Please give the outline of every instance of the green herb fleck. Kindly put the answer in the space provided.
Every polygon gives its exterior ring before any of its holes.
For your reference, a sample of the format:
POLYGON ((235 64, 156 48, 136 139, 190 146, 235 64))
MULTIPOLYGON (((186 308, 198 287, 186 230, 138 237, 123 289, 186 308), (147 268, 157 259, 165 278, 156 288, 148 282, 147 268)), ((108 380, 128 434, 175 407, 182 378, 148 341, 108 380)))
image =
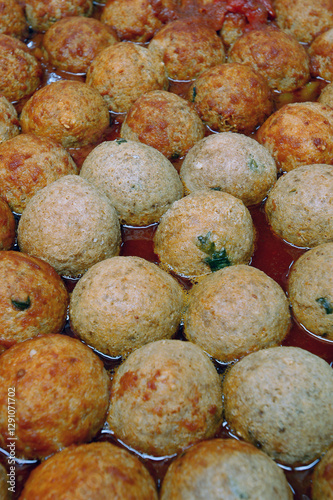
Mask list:
POLYGON ((248 161, 248 168, 249 166, 250 170, 255 171, 261 170, 265 167, 264 166, 263 164, 259 164, 254 158, 253 155, 250 154, 248 161))
POLYGON ((196 87, 195 85, 192 90, 192 102, 194 102, 197 94, 196 87))
POLYGON ((327 315, 328 314, 332 314, 333 312, 333 306, 331 302, 325 297, 321 297, 317 299, 316 300, 316 301, 319 305, 323 307, 327 315))
POLYGON ((178 152, 174 152, 171 157, 171 160, 175 160, 179 158, 180 158, 180 153, 178 152))
POLYGON ((27 309, 29 308, 31 304, 30 298, 29 295, 25 301, 23 301, 11 299, 12 305, 17 309, 22 311, 27 309))
POLYGON ((127 140, 122 138, 119 139, 115 141, 118 145, 119 145, 123 143, 127 143, 127 140))
POLYGON ((217 186, 215 187, 211 187, 210 189, 214 191, 222 191, 221 187, 217 186))
POLYGON ((212 272, 216 271, 223 268, 232 265, 227 255, 225 248, 217 250, 214 242, 210 240, 211 234, 209 231, 206 236, 198 236, 197 238, 198 242, 197 245, 199 249, 207 255, 203 260, 210 268, 212 272))

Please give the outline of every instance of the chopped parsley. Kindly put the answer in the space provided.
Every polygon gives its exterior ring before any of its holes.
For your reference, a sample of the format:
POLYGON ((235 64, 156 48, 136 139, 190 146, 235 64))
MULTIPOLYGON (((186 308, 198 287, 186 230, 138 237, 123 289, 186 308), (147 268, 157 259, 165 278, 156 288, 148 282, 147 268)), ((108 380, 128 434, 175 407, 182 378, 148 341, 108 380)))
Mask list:
POLYGON ((218 250, 216 248, 215 242, 211 241, 211 234, 209 231, 206 236, 198 236, 197 239, 198 240, 197 245, 199 249, 207 255, 203 260, 210 268, 212 272, 216 271, 223 268, 232 265, 227 255, 225 248, 218 250))
POLYGON ((316 300, 316 301, 319 305, 323 307, 327 315, 328 314, 332 314, 333 312, 333 304, 325 297, 321 297, 317 299, 316 300))
POLYGON ((254 158, 252 154, 250 154, 249 158, 247 163, 250 170, 255 171, 261 170, 264 169, 264 165, 263 164, 259 164, 254 158))
POLYGON ((119 145, 123 143, 127 143, 127 140, 122 138, 118 139, 115 141, 118 145, 119 145))
POLYGON ((12 299, 11 300, 12 305, 17 309, 22 311, 27 309, 30 307, 31 303, 31 302, 29 295, 25 301, 23 301, 12 299))
POLYGON ((195 85, 192 90, 192 102, 194 102, 197 94, 196 87, 195 85))

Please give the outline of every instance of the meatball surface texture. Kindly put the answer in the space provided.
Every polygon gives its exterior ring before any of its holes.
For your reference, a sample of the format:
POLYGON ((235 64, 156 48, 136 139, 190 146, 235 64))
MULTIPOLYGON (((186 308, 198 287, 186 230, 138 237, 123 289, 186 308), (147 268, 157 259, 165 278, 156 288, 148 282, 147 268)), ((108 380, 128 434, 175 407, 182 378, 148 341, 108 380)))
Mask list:
POLYGON ((88 0, 25 0, 25 11, 28 23, 32 27, 34 31, 40 32, 44 32, 48 30, 52 24, 65 17, 74 16, 85 16, 89 17, 92 13, 93 9, 93 0, 88 0))

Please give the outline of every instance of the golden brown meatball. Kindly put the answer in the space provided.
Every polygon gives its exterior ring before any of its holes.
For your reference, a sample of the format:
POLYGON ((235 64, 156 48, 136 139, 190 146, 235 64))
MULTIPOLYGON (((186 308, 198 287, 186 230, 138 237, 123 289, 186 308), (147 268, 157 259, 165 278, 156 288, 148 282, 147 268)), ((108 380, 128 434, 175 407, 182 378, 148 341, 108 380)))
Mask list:
POLYGON ((4 95, 10 102, 14 101, 18 101, 23 98, 31 95, 41 83, 42 70, 40 64, 24 43, 10 36, 4 34, 0 34, 0 93, 4 95))
POLYGON ((235 62, 247 64, 264 76, 270 88, 283 92, 296 90, 306 84, 310 80, 309 58, 305 49, 293 36, 289 35, 278 29, 259 29, 250 31, 239 37, 231 49, 228 55, 228 62, 235 62))
POLYGON ((333 447, 331 447, 324 456, 321 460, 316 466, 313 473, 312 478, 312 500, 333 500, 333 473, 332 475, 333 467, 333 447))
POLYGON ((329 83, 322 89, 318 98, 318 102, 326 106, 331 106, 329 107, 333 108, 333 83, 329 83))
POLYGON ((74 16, 89 16, 92 14, 93 6, 93 0, 25 0, 25 9, 27 20, 34 31, 41 32, 45 32, 56 21, 65 17, 74 16))
POLYGON ((69 298, 64 284, 59 276, 49 264, 37 258, 15 251, 2 251, 0 256, 0 343, 4 348, 41 334, 60 333, 65 323, 69 298))
POLYGON ((121 128, 121 137, 127 140, 138 141, 153 147, 162 153, 169 159, 176 159, 183 156, 193 145, 204 137, 204 126, 197 113, 186 100, 173 93, 165 91, 153 91, 148 92, 137 99, 127 114, 121 128))
POLYGON ((18 227, 18 243, 21 251, 43 259, 53 266, 59 274, 73 277, 81 275, 90 267, 96 263, 119 253, 121 240, 119 220, 114 208, 105 196, 92 185, 78 175, 64 176, 37 192, 28 204, 21 217, 18 227))
POLYGON ((191 343, 178 340, 161 340, 156 342, 152 342, 134 351, 117 369, 112 384, 110 405, 107 421, 116 437, 132 448, 140 452, 156 456, 164 456, 171 455, 202 439, 213 437, 221 423, 222 407, 222 398, 220 378, 213 364, 200 348, 191 343))
POLYGON ((59 144, 50 139, 36 136, 32 134, 21 134, 0 145, 0 194, 7 202, 12 210, 17 213, 21 214, 29 201, 37 191, 64 175, 77 174, 77 168, 73 160, 67 151, 59 144))
POLYGON ((279 169, 287 172, 301 165, 318 164, 333 164, 333 109, 318 102, 305 102, 303 103, 294 103, 285 105, 270 116, 258 130, 256 136, 258 142, 265 146, 271 154, 275 160, 279 169))
POLYGON ((0 3, 0 33, 16 37, 21 38, 28 28, 23 9, 19 2, 15 0, 2 0, 0 3))
POLYGON ((247 24, 245 15, 241 13, 235 13, 229 12, 225 15, 222 27, 219 32, 219 34, 223 41, 224 45, 228 50, 232 46, 239 37, 243 34, 247 24))
POLYGON ((35 92, 33 96, 27 101, 22 110, 20 121, 23 133, 32 133, 39 136, 51 138, 65 147, 81 147, 93 143, 98 140, 109 125, 109 115, 107 107, 99 92, 82 82, 67 80, 62 80, 51 83, 35 92))
POLYGON ((320 77, 326 80, 331 81, 333 78, 333 54, 332 56, 333 48, 333 28, 326 31, 320 35, 316 37, 309 48, 309 52, 311 65, 311 74, 316 77, 320 77))
POLYGON ((45 58, 53 67, 73 73, 86 73, 89 66, 98 53, 106 47, 114 44, 119 40, 114 30, 110 27, 93 18, 87 18, 79 16, 60 19, 48 29, 43 38, 43 53, 45 58))
POLYGON ((0 144, 5 141, 14 137, 20 133, 18 116, 15 107, 8 100, 5 96, 0 96, 0 144))
POLYGON ((154 481, 145 467, 136 456, 108 442, 95 442, 78 446, 71 446, 52 456, 33 470, 28 479, 20 496, 20 500, 48 500, 64 498, 68 500, 83 500, 92 499, 107 500, 118 498, 124 500, 157 500, 158 497, 154 481))
POLYGON ((12 248, 14 244, 15 240, 16 232, 16 225, 14 216, 9 206, 5 200, 0 197, 0 250, 8 250, 12 248))
POLYGON ((0 355, 0 445, 6 449, 9 442, 15 442, 16 457, 29 459, 45 457, 71 444, 80 444, 91 440, 103 426, 108 406, 110 380, 102 362, 93 351, 78 340, 59 334, 39 337, 16 344, 0 355), (8 389, 10 387, 15 411, 15 429, 13 437, 8 428, 8 389))
POLYGON ((168 77, 175 80, 189 80, 197 78, 203 71, 213 66, 223 63, 225 59, 225 53, 222 41, 213 29, 200 18, 184 18, 169 23, 158 31, 149 44, 149 50, 163 60, 167 71, 168 77))
POLYGON ((212 130, 221 132, 230 131, 248 134, 254 131, 256 127, 262 124, 271 113, 273 108, 271 93, 265 78, 245 64, 233 63, 225 63, 204 71, 195 81, 190 88, 188 95, 189 100, 193 102, 200 117, 212 130))

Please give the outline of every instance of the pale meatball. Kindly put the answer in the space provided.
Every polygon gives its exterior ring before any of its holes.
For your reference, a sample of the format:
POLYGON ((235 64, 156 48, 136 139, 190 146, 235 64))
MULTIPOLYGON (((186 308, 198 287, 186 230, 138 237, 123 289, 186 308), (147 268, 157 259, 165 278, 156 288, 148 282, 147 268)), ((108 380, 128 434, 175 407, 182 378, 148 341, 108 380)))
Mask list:
POLYGON ((168 77, 174 80, 191 80, 197 78, 204 70, 217 65, 223 63, 225 59, 225 53, 223 43, 221 39, 213 28, 203 22, 202 18, 190 18, 192 17, 177 20, 167 24, 155 34, 149 45, 149 50, 163 60, 167 71, 168 77))
POLYGON ((107 421, 115 436, 133 449, 154 456, 167 456, 178 452, 190 445, 203 439, 213 437, 220 425, 222 414, 222 396, 220 379, 212 362, 200 348, 191 343, 178 340, 161 340, 156 342, 152 342, 134 351, 120 366, 115 373, 112 383, 110 406, 107 421))
POLYGON ((2 0, 0 3, 0 10, 1 14, 0 21, 0 33, 20 38, 28 31, 28 28, 23 9, 20 3, 16 0, 2 0))
POLYGON ((98 53, 109 45, 113 45, 118 41, 118 37, 112 28, 107 26, 96 19, 77 16, 61 19, 51 26, 44 35, 42 47, 45 60, 58 69, 74 73, 86 73, 89 66, 98 53))
POLYGON ((287 173, 280 178, 268 195, 265 207, 265 211, 271 228, 279 237, 296 246, 310 248, 323 243, 333 241, 333 165, 314 164, 301 166, 287 173))
POLYGON ((1 220, 0 227, 0 250, 10 250, 14 246, 16 234, 16 224, 14 216, 9 206, 5 200, 0 197, 0 222, 1 220))
POLYGON ((174 203, 170 209, 163 215, 154 237, 154 249, 159 258, 162 265, 180 275, 194 278, 234 264, 248 263, 254 250, 255 231, 250 213, 242 201, 227 193, 216 191, 200 191, 191 194, 174 203))
POLYGON ((321 460, 316 466, 314 470, 312 477, 312 500, 333 500, 333 478, 332 474, 333 466, 333 447, 331 447, 324 456, 321 460))
POLYGON ((282 288, 273 280, 263 272, 247 265, 237 265, 222 269, 206 277, 193 287, 189 296, 189 300, 184 319, 184 331, 187 339, 198 345, 211 356, 222 362, 229 362, 234 361, 254 351, 267 347, 279 345, 287 334, 291 326, 289 308, 289 303, 282 288))
POLYGON ((191 447, 170 465, 162 484, 160 500, 179 500, 187 498, 193 500, 236 500, 240 499, 257 500, 270 500, 274 499, 285 500, 292 500, 293 496, 283 471, 278 467, 270 457, 250 444, 232 439, 214 439, 201 442, 191 447))
POLYGON ((329 83, 322 89, 318 98, 318 102, 326 106, 329 106, 333 108, 333 83, 329 83))
POLYGON ((177 331, 180 324, 183 305, 183 292, 177 281, 167 273, 154 264, 138 257, 127 256, 107 259, 93 266, 80 280, 72 292, 69 313, 72 331, 86 343, 107 355, 126 357, 129 353, 147 343, 165 338, 171 338, 177 331))
POLYGON ((309 58, 305 49, 294 37, 285 33, 281 30, 275 29, 258 29, 247 32, 236 40, 228 55, 228 62, 235 62, 247 64, 264 76, 267 81, 270 88, 283 92, 293 91, 305 85, 310 80, 309 58))
POLYGON ((138 141, 155 148, 171 160, 184 156, 193 145, 204 137, 205 129, 201 119, 191 105, 184 99, 173 93, 160 90, 149 92, 141 96, 133 105, 130 109, 121 127, 121 137, 127 140, 138 141))
POLYGON ((272 347, 249 354, 233 366, 227 374, 223 386, 225 413, 226 420, 234 433, 262 450, 274 459, 284 464, 292 466, 309 463, 320 456, 333 443, 333 371, 329 364, 319 357, 305 350, 295 347, 272 347))
POLYGON ((69 154, 60 144, 56 143, 50 139, 36 136, 32 134, 21 134, 0 145, 0 194, 7 202, 12 210, 16 213, 21 214, 25 208, 27 204, 37 191, 64 175, 77 174, 78 170, 73 160, 69 154), (15 175, 12 174, 14 169, 15 175))
POLYGON ((246 16, 242 13, 227 12, 224 18, 222 27, 219 32, 219 36, 220 35, 226 48, 229 49, 244 32, 246 28, 247 24, 246 16))
POLYGON ((79 176, 75 175, 64 176, 37 192, 28 204, 21 217, 18 227, 18 243, 21 251, 43 259, 53 266, 59 274, 74 277, 82 274, 95 263, 118 254, 120 250, 121 237, 119 220, 114 208, 105 196, 101 193, 91 184, 79 176))
POLYGON ((288 291, 289 297, 292 307, 293 314, 299 323, 304 326, 307 330, 317 335, 333 340, 333 243, 325 243, 316 247, 302 255, 293 265, 289 274, 288 285, 288 291))
POLYGON ((18 116, 15 107, 8 100, 5 96, 0 96, 0 144, 3 142, 16 136, 20 133, 18 116))
POLYGON ((296 37, 299 42, 306 43, 311 43, 318 34, 333 26, 333 4, 332 0, 275 0, 274 5, 276 16, 275 21, 282 30, 296 37))
POLYGON ((305 102, 303 103, 294 103, 285 105, 269 117, 257 132, 256 137, 259 143, 266 147, 277 163, 277 167, 283 171, 289 171, 301 165, 318 164, 333 164, 333 109, 318 102, 305 102))
POLYGON ((103 426, 108 408, 110 380, 101 360, 91 349, 78 340, 61 334, 38 337, 16 344, 0 355, 0 445, 6 449, 9 442, 14 440, 17 458, 33 459, 46 457, 71 444, 79 444, 90 441, 103 426), (8 388, 14 388, 15 412, 15 424, 14 439, 8 427, 8 388))
POLYGON ((81 147, 95 142, 100 138, 110 123, 108 109, 100 93, 83 82, 68 80, 61 80, 52 83, 40 89, 27 101, 22 110, 20 121, 23 133, 32 133, 39 136, 51 138, 66 148, 75 147, 81 147))
POLYGON ((32 27, 34 31, 41 32, 45 32, 54 23, 60 19, 71 16, 91 16, 93 9, 93 0, 25 0, 25 10, 28 23, 32 27))
POLYGON ((227 192, 240 199, 248 206, 259 203, 263 200, 277 179, 277 168, 274 160, 268 151, 254 139, 241 134, 230 132, 224 132, 210 135, 195 144, 187 154, 181 167, 180 174, 186 193, 189 193, 204 189, 213 189, 227 192))
POLYGON ((144 47, 130 42, 126 43, 122 42, 111 46, 105 49, 98 54, 90 66, 87 73, 86 83, 98 91, 103 97, 110 111, 117 113, 126 113, 137 99, 143 94, 152 90, 165 89, 169 86, 164 63, 157 57, 144 47))
POLYGON ((225 63, 206 70, 197 78, 190 88, 188 94, 188 99, 193 102, 200 117, 213 131, 222 132, 230 131, 248 134, 252 133, 257 127, 263 123, 273 110, 272 98, 271 93, 265 78, 249 66, 237 63, 225 63))
POLYGON ((98 146, 88 155, 83 164, 80 173, 82 177, 91 182, 102 192, 106 195, 116 209, 122 223, 135 226, 143 226, 158 222, 160 218, 170 207, 173 202, 181 198, 183 194, 183 187, 177 171, 171 163, 162 153, 151 147, 137 142, 120 139, 120 140, 105 142, 98 146))
POLYGON ((20 497, 21 500, 34 500, 39 499, 48 500, 64 498, 68 500, 85 500, 90 499, 109 500, 110 498, 126 500, 157 500, 158 497, 154 480, 139 459, 125 450, 108 442, 96 442, 77 446, 71 446, 52 456, 45 461, 32 471, 25 485, 20 497))
POLYGON ((23 42, 8 35, 0 34, 0 93, 6 97, 11 102, 18 101, 33 94, 41 82, 42 70, 41 66, 39 62, 23 42))
POLYGON ((311 65, 311 74, 316 77, 320 77, 326 80, 331 81, 333 78, 333 54, 332 56, 333 48, 333 27, 320 35, 316 37, 309 48, 309 53, 311 65))

